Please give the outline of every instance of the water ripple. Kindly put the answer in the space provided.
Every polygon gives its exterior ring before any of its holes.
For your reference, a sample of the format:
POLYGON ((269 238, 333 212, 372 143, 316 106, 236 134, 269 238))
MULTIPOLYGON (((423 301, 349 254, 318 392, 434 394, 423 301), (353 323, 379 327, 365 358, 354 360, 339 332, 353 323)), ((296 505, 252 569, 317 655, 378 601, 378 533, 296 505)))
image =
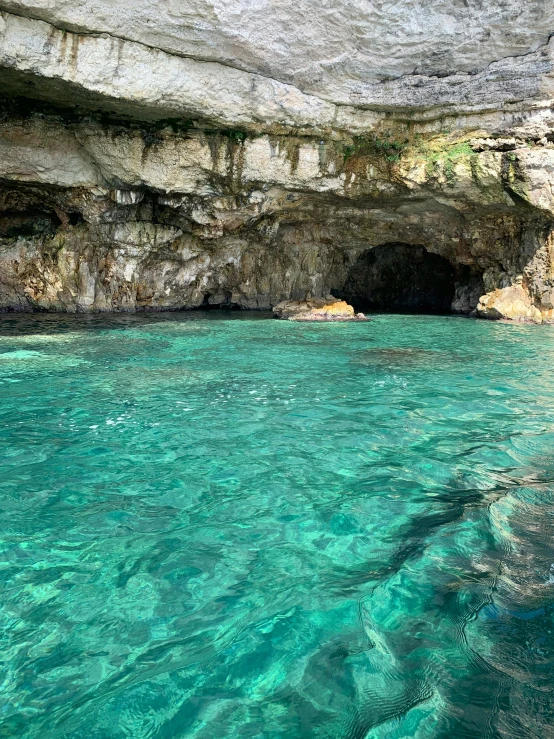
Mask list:
POLYGON ((0 462, 0 685, 0 736, 28 739, 212 739, 238 737, 356 739, 455 737, 549 737, 554 719, 554 624, 554 329, 471 321, 453 317, 376 316, 372 322, 348 325, 294 325, 251 314, 222 315, 214 310, 207 314, 103 316, 3 316, 0 320, 0 427, 3 441, 0 462))

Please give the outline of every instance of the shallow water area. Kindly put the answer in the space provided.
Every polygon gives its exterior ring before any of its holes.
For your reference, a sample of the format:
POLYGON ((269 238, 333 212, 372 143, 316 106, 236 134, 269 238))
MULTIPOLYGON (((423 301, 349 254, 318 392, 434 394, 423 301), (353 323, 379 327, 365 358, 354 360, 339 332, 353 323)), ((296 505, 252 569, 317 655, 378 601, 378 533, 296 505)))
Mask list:
POLYGON ((28 739, 264 738, 543 737, 551 735, 554 661, 554 327, 484 322, 449 316, 376 315, 371 322, 301 324, 272 320, 265 314, 213 311, 203 313, 80 316, 0 315, 0 569, 1 677, 0 736, 28 739))

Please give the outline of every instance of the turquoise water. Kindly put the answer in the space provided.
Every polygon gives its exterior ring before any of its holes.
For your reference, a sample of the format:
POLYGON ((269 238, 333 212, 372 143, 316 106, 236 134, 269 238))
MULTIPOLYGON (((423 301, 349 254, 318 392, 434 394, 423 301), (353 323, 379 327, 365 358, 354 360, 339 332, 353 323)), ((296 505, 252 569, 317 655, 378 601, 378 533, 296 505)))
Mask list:
POLYGON ((448 317, 382 315, 369 323, 308 325, 267 320, 267 315, 207 313, 116 317, 0 316, 0 664, 0 737, 59 739, 265 738, 552 737, 554 556, 554 327, 509 325, 448 317))

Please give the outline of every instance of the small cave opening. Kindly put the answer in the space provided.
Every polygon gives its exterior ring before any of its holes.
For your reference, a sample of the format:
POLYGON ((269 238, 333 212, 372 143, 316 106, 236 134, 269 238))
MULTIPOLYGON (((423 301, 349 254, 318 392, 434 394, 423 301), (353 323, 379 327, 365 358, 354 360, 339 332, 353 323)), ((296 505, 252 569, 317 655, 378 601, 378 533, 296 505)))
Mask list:
POLYGON ((362 253, 349 269, 343 289, 336 293, 353 305, 356 311, 382 311, 414 313, 433 313, 442 314, 451 312, 451 306, 455 295, 456 283, 460 276, 454 265, 444 257, 427 251, 424 247, 400 243, 391 243, 375 247, 362 253))
POLYGON ((51 237, 61 225, 61 221, 57 214, 52 210, 44 208, 28 208, 24 210, 7 209, 0 212, 0 237, 5 238, 30 237, 40 236, 47 237, 51 237))
POLYGON ((206 293, 202 303, 198 308, 198 310, 241 310, 241 306, 236 303, 231 302, 231 291, 223 291, 215 294, 210 293, 206 293))
POLYGON ((85 222, 83 216, 80 212, 76 211, 68 212, 68 221, 71 226, 77 226, 85 222))

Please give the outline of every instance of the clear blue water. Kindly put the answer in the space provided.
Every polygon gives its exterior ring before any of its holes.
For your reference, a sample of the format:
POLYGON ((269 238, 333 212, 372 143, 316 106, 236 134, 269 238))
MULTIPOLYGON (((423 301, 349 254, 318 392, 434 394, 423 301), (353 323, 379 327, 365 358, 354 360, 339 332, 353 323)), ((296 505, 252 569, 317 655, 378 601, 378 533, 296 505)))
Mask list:
POLYGON ((554 327, 509 325, 448 317, 382 315, 369 323, 308 325, 269 320, 263 314, 202 314, 106 317, 0 316, 0 737, 59 739, 263 738, 552 737, 554 570, 554 327))

